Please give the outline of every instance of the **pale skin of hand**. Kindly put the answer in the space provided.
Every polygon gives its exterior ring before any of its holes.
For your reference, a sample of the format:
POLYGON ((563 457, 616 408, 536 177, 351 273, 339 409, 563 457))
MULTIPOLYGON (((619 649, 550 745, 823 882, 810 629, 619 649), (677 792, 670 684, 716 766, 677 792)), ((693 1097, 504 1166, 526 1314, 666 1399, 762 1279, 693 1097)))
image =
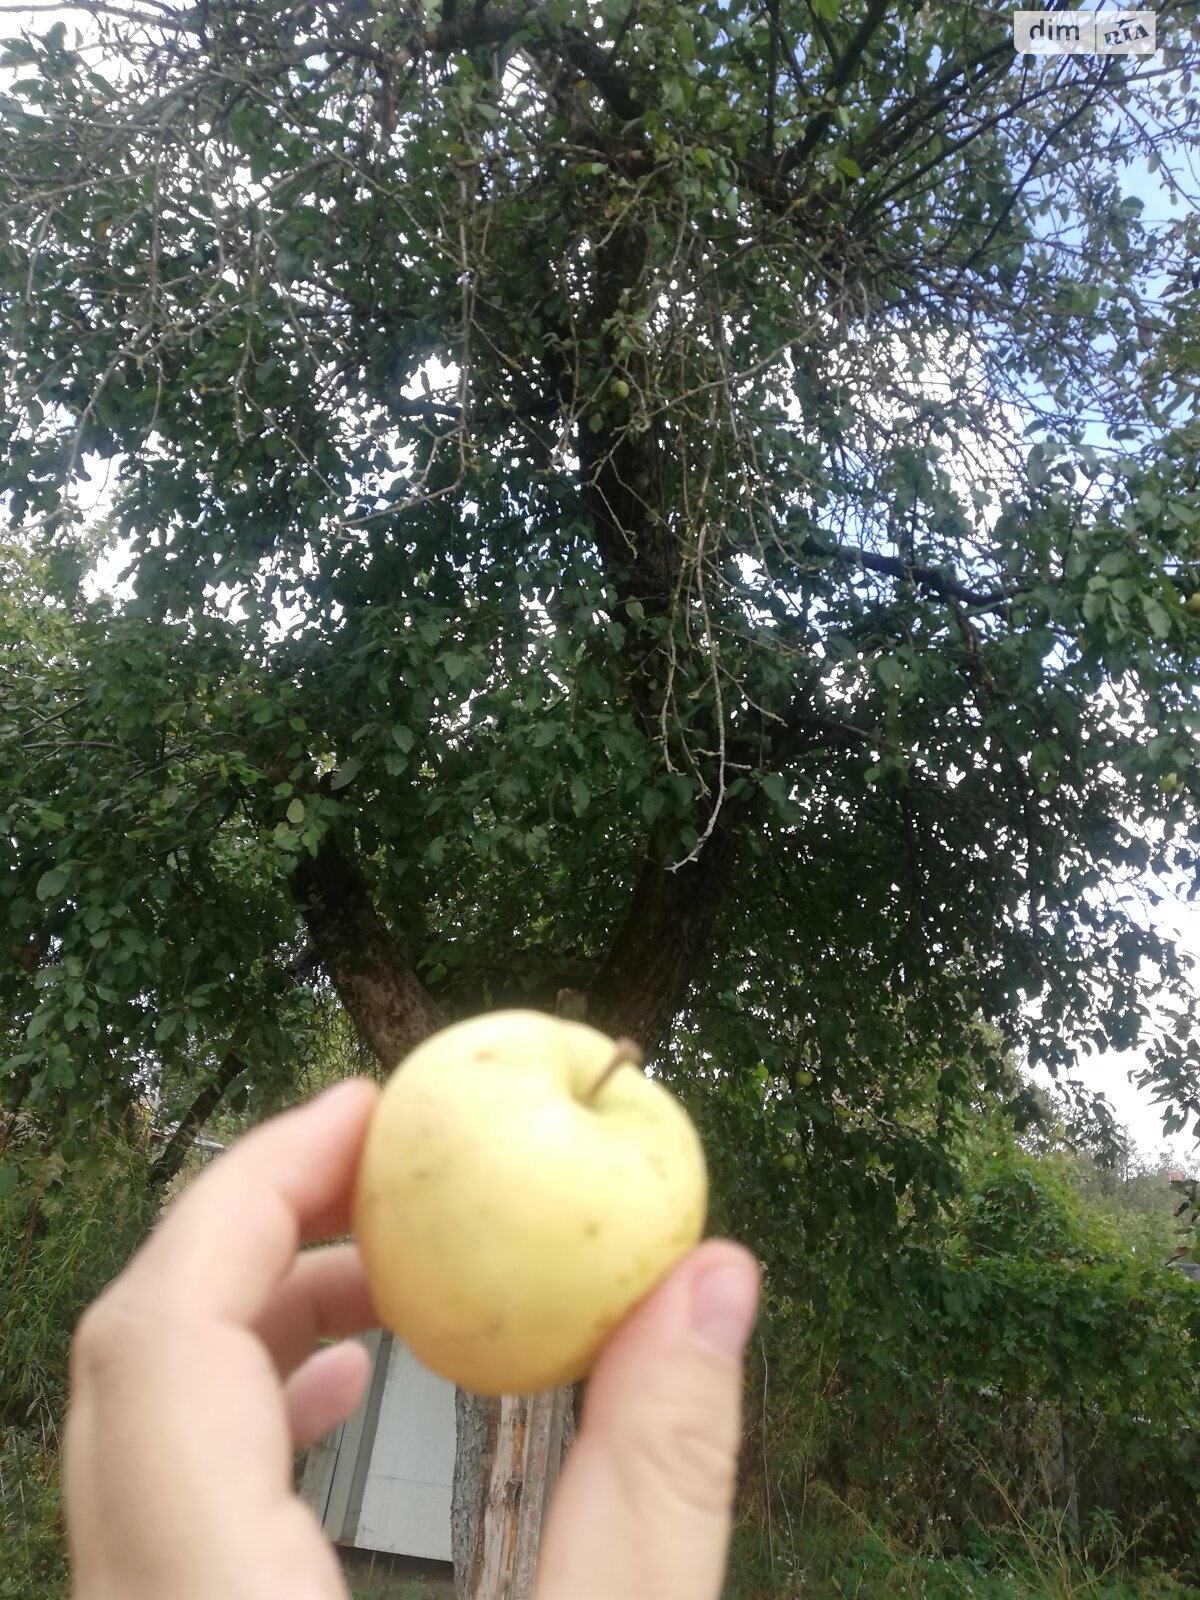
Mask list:
MULTIPOLYGON (((172 1207, 146 1245, 83 1317, 72 1349, 72 1395, 64 1442, 64 1488, 75 1600, 347 1600, 337 1559, 312 1512, 293 1492, 293 1456, 355 1409, 369 1376, 367 1352, 350 1335, 377 1325, 358 1253, 352 1244, 300 1247, 348 1233, 353 1178, 377 1090, 355 1079, 254 1131, 204 1172, 172 1207), (346 1341, 317 1350, 317 1340, 346 1341)), ((723 1582, 740 1422, 741 1353, 754 1321, 758 1266, 740 1246, 712 1240, 683 1262, 610 1339, 591 1379, 580 1433, 554 1497, 538 1563, 537 1600, 716 1600, 723 1582)))

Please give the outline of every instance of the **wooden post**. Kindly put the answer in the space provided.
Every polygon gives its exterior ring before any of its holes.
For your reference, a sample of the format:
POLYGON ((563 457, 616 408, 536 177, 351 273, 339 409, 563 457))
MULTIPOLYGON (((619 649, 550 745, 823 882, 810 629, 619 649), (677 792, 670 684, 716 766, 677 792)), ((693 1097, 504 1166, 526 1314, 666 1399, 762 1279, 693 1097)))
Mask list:
POLYGON ((528 1411, 523 1488, 518 1512, 512 1600, 532 1600, 537 1557, 543 1523, 561 1463, 564 1413, 570 1402, 570 1390, 560 1388, 533 1396, 527 1403, 528 1411))
POLYGON ((556 1389, 525 1398, 506 1398, 493 1403, 489 1420, 488 1478, 477 1524, 473 1559, 465 1587, 470 1600, 532 1600, 537 1556, 544 1517, 561 1463, 565 1416, 572 1399, 570 1389, 556 1389))
MULTIPOLYGON (((568 1387, 524 1397, 491 1402, 483 1425, 478 1400, 459 1394, 459 1454, 456 1466, 456 1494, 461 1486, 460 1475, 478 1472, 483 1478, 473 1536, 467 1547, 471 1558, 460 1565, 455 1535, 456 1577, 463 1600, 532 1600, 538 1550, 544 1517, 573 1429, 573 1394, 568 1387)), ((585 1021, 588 1001, 584 992, 563 988, 557 994, 556 1015, 574 1020, 585 1021)))

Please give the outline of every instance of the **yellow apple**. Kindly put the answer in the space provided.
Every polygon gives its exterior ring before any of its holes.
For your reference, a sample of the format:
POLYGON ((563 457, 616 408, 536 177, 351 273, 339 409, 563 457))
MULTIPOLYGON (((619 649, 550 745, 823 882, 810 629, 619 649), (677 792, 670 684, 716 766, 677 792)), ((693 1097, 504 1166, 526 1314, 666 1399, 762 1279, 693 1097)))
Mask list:
POLYGON ((1185 602, 1185 607, 1188 612, 1192 614, 1200 614, 1200 589, 1190 594, 1185 602))
POLYGON ((391 1076, 374 1114, 356 1181, 353 1221, 377 1314, 430 1369, 483 1395, 530 1392, 574 1381, 585 1374, 609 1333, 699 1239, 705 1220, 707 1182, 700 1140, 683 1107, 663 1086, 643 1075, 635 1048, 576 1022, 530 1011, 490 1013, 450 1027, 419 1045, 391 1076))

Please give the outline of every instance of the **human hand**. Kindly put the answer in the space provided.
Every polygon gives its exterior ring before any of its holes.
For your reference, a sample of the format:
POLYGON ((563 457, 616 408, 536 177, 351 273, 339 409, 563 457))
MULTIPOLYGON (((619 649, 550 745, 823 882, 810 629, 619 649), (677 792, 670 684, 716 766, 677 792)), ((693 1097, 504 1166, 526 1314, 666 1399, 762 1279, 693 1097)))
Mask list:
MULTIPOLYGON (((72 1397, 64 1441, 64 1487, 76 1600, 346 1600, 338 1562, 313 1513, 293 1492, 293 1455, 355 1409, 369 1376, 366 1352, 347 1336, 376 1324, 360 1260, 353 1244, 299 1252, 299 1246, 347 1232, 353 1179, 377 1091, 357 1079, 261 1126, 213 1164, 174 1205, 145 1246, 82 1319, 72 1352, 72 1397), (333 1336, 347 1341, 315 1351, 316 1340, 333 1336)), ((746 1251, 710 1241, 683 1263, 614 1335, 592 1374, 582 1427, 546 1522, 536 1600, 704 1600, 721 1590, 739 1431, 740 1352, 753 1320, 758 1270, 746 1251)))
POLYGON ((309 1508, 293 1494, 293 1455, 355 1409, 368 1379, 369 1357, 352 1340, 314 1353, 317 1338, 350 1335, 375 1323, 357 1249, 344 1243, 298 1254, 301 1245, 348 1232, 352 1182, 377 1090, 355 1079, 256 1129, 210 1166, 175 1202, 148 1241, 80 1321, 72 1350, 72 1394, 64 1440, 64 1490, 75 1600, 344 1600, 345 1588, 334 1552, 309 1508))

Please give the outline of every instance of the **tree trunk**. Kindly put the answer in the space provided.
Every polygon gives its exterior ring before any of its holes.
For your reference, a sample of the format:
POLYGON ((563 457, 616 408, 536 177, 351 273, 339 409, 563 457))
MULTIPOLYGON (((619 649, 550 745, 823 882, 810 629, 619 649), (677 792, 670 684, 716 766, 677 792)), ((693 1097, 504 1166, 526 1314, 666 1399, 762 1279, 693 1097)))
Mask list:
POLYGON ((459 1389, 456 1393, 456 1451, 451 1514, 451 1538, 456 1590, 462 1600, 469 1600, 468 1584, 473 1566, 476 1534, 480 1513, 483 1488, 494 1449, 499 1404, 459 1389))
POLYGON ((487 1401, 458 1392, 456 1410, 459 1431, 452 1516, 452 1536, 456 1590, 463 1600, 532 1600, 541 1530, 568 1436, 571 1390, 561 1388, 530 1396, 487 1401))
POLYGON ((588 991, 588 1021, 614 1034, 634 1038, 649 1056, 658 1048, 685 1000, 733 873, 737 837, 722 814, 700 855, 675 871, 657 861, 646 859, 628 911, 603 967, 588 991))
POLYGON ((230 1050, 222 1059, 214 1079, 197 1095, 150 1168, 149 1184, 152 1189, 165 1187, 177 1174, 196 1135, 220 1102, 230 1085, 244 1069, 244 1063, 236 1053, 230 1050))
POLYGON ((442 1024, 438 1008, 408 961, 374 904, 361 869, 330 832, 325 836, 315 858, 304 861, 294 874, 292 886, 306 919, 317 955, 364 1040, 387 1068, 394 1067, 412 1048, 442 1024))

